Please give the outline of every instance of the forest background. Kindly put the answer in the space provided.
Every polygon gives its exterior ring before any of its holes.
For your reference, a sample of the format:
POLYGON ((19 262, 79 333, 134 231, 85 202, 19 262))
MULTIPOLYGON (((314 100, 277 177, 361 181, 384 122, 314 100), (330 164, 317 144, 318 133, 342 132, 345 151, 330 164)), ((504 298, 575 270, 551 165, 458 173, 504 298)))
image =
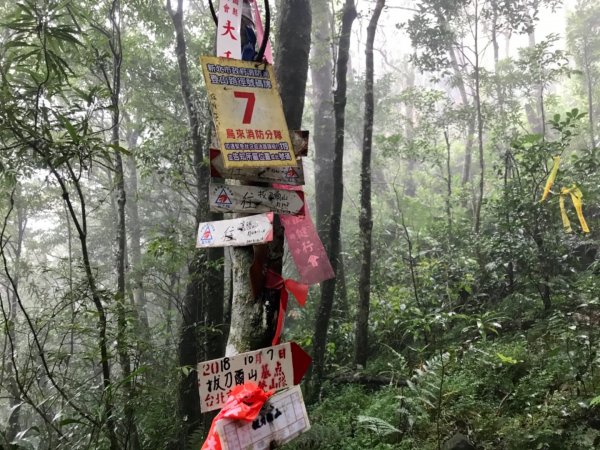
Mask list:
MULTIPOLYGON (((599 221, 600 5, 595 1, 523 0, 319 1, 289 0, 272 5, 275 61, 289 127, 311 130, 310 155, 304 159, 308 204, 338 277, 311 289, 306 308, 291 305, 284 335, 311 352, 315 364, 304 385, 312 429, 287 448, 354 449, 591 449, 600 446, 598 229, 599 221), (552 167, 558 167, 557 177, 541 202, 552 167), (588 233, 574 208, 582 198, 588 233)), ((244 325, 234 317, 242 250, 204 251, 193 248, 198 221, 209 219, 207 158, 212 126, 198 56, 213 53, 215 26, 204 2, 24 0, 0 3, 0 254, 1 360, 0 373, 0 446, 9 449, 183 449, 200 447, 212 417, 200 415, 195 363, 223 355, 228 338, 244 336, 244 325)), ((296 277, 290 256, 283 254, 283 274, 296 277)), ((259 342, 237 341, 244 348, 256 347, 259 342)))

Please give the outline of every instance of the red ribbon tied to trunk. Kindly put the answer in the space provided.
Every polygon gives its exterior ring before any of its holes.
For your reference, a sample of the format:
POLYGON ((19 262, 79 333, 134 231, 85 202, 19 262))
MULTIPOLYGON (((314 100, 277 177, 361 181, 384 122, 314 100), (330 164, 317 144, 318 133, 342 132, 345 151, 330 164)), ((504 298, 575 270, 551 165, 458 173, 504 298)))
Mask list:
POLYGON ((281 291, 280 296, 280 304, 275 334, 271 345, 278 345, 280 341, 280 338, 287 309, 289 294, 293 295, 300 306, 304 308, 308 294, 309 286, 291 279, 285 279, 280 275, 269 269, 266 274, 266 280, 265 287, 271 289, 276 289, 281 291))
POLYGON ((225 404, 213 421, 206 440, 200 450, 221 450, 222 448, 219 436, 216 427, 216 423, 222 419, 228 419, 243 420, 249 422, 255 420, 264 404, 273 394, 274 390, 266 392, 256 384, 252 382, 246 382, 245 384, 234 387, 225 404))

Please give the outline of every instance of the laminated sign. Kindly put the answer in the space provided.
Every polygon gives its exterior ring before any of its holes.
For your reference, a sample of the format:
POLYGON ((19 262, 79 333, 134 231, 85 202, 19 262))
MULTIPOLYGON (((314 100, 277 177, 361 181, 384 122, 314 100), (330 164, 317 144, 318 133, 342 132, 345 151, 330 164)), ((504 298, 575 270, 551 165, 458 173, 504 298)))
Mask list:
POLYGON ((227 220, 200 223, 196 243, 196 248, 236 246, 242 246, 265 243, 273 240, 273 213, 267 213, 227 220))
POLYGON ((257 417, 251 421, 224 419, 217 422, 216 427, 220 440, 222 450, 268 450, 272 448, 277 448, 290 441, 302 433, 310 429, 310 425, 300 387, 297 386, 288 390, 275 395, 268 399, 257 417))
POLYGON ((304 193, 301 191, 296 191, 282 190, 257 186, 214 184, 209 185, 209 199, 211 211, 241 213, 252 213, 273 212, 283 215, 304 215, 304 193))
POLYGON ((248 382, 254 382, 264 391, 285 389, 299 383, 310 365, 311 358, 300 346, 292 342, 288 342, 279 345, 237 355, 198 363, 198 385, 202 412, 223 408, 233 389, 248 382))
POLYGON ((272 67, 269 64, 234 60, 223 58, 203 56, 201 62, 211 109, 225 168, 248 167, 269 167, 296 166, 296 161, 272 67))

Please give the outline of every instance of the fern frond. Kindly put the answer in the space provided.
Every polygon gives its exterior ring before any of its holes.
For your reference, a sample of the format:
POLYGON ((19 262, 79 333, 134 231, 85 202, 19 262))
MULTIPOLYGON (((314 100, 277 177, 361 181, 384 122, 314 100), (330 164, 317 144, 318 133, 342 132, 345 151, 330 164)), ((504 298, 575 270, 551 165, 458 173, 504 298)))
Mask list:
POLYGON ((394 433, 401 433, 401 430, 395 427, 388 422, 382 419, 375 417, 371 416, 359 415, 357 418, 360 426, 368 430, 372 431, 381 437, 387 436, 394 433))

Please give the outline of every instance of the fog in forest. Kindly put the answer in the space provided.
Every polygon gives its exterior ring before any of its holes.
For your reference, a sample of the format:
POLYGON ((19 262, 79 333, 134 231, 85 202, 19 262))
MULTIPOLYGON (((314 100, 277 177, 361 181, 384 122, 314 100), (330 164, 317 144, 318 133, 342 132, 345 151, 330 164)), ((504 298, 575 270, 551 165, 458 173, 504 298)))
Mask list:
POLYGON ((600 448, 600 3, 593 0, 253 0, 135 1, 21 0, 0 2, 0 328, 0 449, 216 450, 221 449, 579 450, 600 448))

